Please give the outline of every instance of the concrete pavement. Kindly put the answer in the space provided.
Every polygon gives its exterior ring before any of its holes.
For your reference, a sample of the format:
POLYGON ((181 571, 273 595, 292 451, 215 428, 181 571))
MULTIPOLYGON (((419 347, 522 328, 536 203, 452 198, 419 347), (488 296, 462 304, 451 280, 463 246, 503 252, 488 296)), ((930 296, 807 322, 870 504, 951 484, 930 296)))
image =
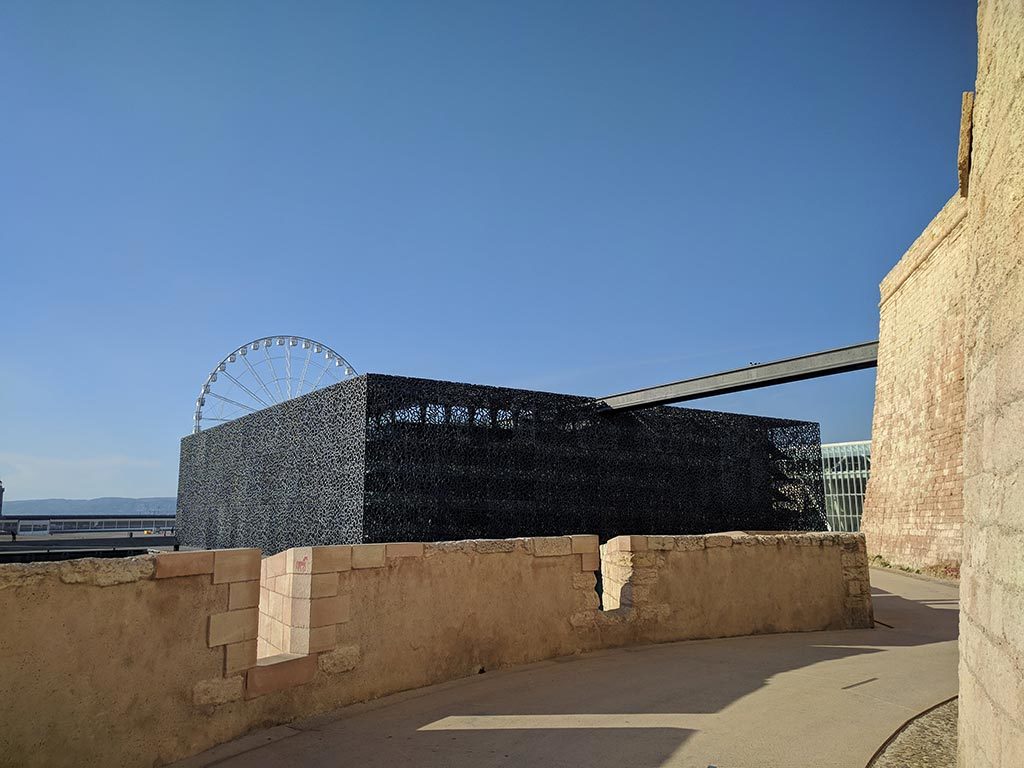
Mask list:
POLYGON ((873 568, 872 574, 876 629, 767 635, 607 650, 492 672, 345 708, 323 716, 254 733, 177 764, 179 768, 301 765, 307 768, 356 765, 365 768, 414 764, 417 768, 537 766, 735 768, 863 768, 882 742, 912 716, 957 693, 957 586, 873 568))

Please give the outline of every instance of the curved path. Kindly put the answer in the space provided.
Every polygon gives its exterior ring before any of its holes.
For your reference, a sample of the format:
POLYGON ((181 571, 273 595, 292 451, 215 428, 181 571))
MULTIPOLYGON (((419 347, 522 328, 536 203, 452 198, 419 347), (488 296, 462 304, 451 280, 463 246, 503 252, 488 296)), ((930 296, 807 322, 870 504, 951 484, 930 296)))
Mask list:
POLYGON ((909 718, 957 693, 957 586, 873 568, 872 575, 876 629, 801 633, 684 642, 601 651, 493 672, 351 706, 323 716, 254 733, 178 764, 181 768, 214 765, 226 768, 292 765, 308 767, 354 765, 363 768, 409 765, 425 768, 521 766, 740 768, 863 768, 880 744, 909 718))

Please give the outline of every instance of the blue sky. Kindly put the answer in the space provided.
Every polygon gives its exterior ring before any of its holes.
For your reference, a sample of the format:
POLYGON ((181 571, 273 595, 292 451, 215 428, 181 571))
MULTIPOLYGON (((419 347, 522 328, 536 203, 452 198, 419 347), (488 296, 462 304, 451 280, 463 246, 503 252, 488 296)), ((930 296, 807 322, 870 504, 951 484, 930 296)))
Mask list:
MULTIPOLYGON (((10 498, 174 495, 180 438, 189 432, 194 399, 207 372, 223 355, 252 337, 282 333, 321 338, 360 370, 599 395, 871 339, 878 335, 878 282, 954 190, 960 92, 974 88, 976 6, 970 2, 678 2, 194 3, 8 2, 0 6, 0 289, 5 345, 0 364, 0 473, 10 498)), ((826 441, 869 437, 874 375, 863 372, 702 401, 701 407, 820 421, 826 441)))

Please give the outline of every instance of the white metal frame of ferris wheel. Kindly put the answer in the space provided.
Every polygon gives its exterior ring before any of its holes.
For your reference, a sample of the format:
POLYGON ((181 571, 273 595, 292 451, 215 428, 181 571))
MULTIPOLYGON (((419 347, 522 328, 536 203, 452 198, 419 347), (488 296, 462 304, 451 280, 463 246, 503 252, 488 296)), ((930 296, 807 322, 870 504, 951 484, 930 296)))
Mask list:
MULTIPOLYGON (((288 335, 277 335, 259 338, 237 348, 220 361, 206 378, 196 401, 194 416, 194 434, 203 430, 203 421, 226 422, 246 413, 257 411, 313 391, 319 388, 329 370, 343 369, 341 379, 355 375, 355 370, 345 358, 323 343, 300 336, 288 335), (212 417, 203 413, 207 396, 220 401, 223 407, 230 404, 242 412, 231 418, 212 417), (245 403, 213 390, 219 376, 226 378, 250 398, 252 403, 245 403), (284 355, 275 359, 284 361, 284 375, 279 377, 270 350, 275 347, 284 347, 284 355), (263 355, 258 364, 266 364, 271 376, 264 378, 249 359, 250 354, 258 356, 261 350, 263 355), (295 376, 292 365, 294 359, 297 366, 301 361, 301 372, 295 376), (243 368, 237 377, 230 369, 239 363, 243 368), (301 346, 305 354, 291 355, 292 349, 301 346), (316 379, 306 377, 315 375, 316 379)), ((332 374, 329 383, 335 383, 340 379, 332 374)))

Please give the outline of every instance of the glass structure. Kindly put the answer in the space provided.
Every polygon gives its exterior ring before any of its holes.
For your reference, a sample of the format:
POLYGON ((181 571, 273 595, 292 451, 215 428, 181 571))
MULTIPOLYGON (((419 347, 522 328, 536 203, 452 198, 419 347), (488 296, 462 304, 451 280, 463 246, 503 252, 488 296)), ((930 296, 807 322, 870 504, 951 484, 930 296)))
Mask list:
POLYGON ((855 532, 860 530, 860 526, 866 489, 870 471, 870 441, 856 441, 821 445, 822 466, 827 524, 830 530, 841 532, 855 532))

